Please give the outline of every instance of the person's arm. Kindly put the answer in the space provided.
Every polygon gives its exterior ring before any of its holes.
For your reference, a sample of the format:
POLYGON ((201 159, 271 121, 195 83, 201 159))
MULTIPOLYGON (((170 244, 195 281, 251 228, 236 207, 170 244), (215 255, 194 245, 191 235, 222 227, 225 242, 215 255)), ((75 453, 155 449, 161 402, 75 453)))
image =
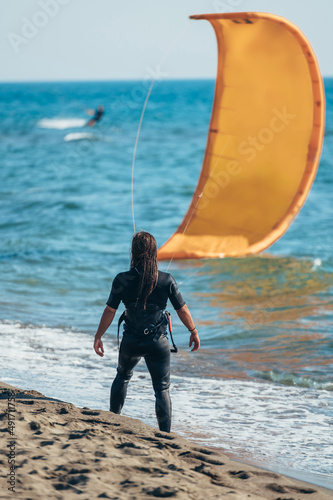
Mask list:
POLYGON ((186 304, 184 306, 177 310, 176 311, 179 317, 183 324, 187 327, 191 334, 190 337, 189 343, 189 347, 191 347, 193 343, 195 345, 194 346, 191 351, 196 351, 199 349, 200 345, 200 341, 199 336, 190 312, 186 304))
POLYGON ((94 349, 97 354, 102 357, 104 356, 104 352, 103 345, 101 338, 104 334, 111 324, 114 318, 116 313, 116 309, 112 308, 113 307, 106 306, 103 312, 97 331, 95 335, 94 344, 94 349))

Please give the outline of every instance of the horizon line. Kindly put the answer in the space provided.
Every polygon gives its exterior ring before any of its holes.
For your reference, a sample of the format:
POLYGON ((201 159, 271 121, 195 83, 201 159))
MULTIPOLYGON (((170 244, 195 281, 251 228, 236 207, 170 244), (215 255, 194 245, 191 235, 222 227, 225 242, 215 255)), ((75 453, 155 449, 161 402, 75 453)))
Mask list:
MULTIPOLYGON (((133 82, 152 81, 151 77, 150 79, 141 78, 117 78, 109 79, 104 78, 100 79, 70 79, 64 80, 38 79, 34 80, 30 79, 24 80, 0 80, 0 84, 15 84, 22 83, 20 84, 31 83, 99 83, 103 82, 107 83, 118 82, 133 82)), ((184 77, 166 78, 155 80, 160 83, 164 81, 215 81, 216 77, 184 77)), ((322 75, 323 79, 332 79, 333 75, 322 75)))
MULTIPOLYGON (((103 78, 101 79, 78 79, 54 80, 48 79, 32 80, 0 80, 0 84, 7 83, 78 83, 109 82, 133 82, 152 81, 152 78, 117 78, 109 79, 103 78)), ((156 82, 171 81, 206 80, 214 80, 215 82, 216 76, 212 77, 181 77, 157 79, 156 82)))

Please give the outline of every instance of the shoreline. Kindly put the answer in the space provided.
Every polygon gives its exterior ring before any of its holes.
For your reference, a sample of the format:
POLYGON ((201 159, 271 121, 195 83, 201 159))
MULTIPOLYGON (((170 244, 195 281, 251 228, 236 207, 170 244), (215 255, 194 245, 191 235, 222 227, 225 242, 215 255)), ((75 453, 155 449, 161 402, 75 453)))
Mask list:
MULTIPOLYGON (((265 465, 262 461, 241 456, 241 454, 234 454, 231 452, 220 447, 215 447, 208 444, 203 446, 214 452, 218 452, 226 456, 231 460, 240 464, 257 467, 258 468, 264 470, 294 479, 316 486, 320 487, 332 492, 332 499, 333 497, 333 479, 329 476, 315 472, 303 471, 296 469, 292 469, 274 462, 274 465, 265 465)), ((188 436, 183 438, 199 446, 201 446, 201 443, 196 443, 195 438, 193 441, 188 436)))
POLYGON ((218 449, 231 459, 242 464, 245 464, 249 466, 254 466, 266 471, 270 472, 274 472, 281 475, 315 486, 323 488, 332 493, 332 499, 333 497, 333 490, 332 479, 328 476, 318 473, 305 471, 301 471, 297 469, 289 469, 281 465, 274 463, 274 466, 270 467, 266 466, 262 463, 253 459, 253 461, 248 460, 244 458, 242 459, 235 456, 220 448, 218 449), (332 484, 322 484, 328 482, 332 484))
POLYGON ((240 461, 216 449, 198 445, 172 432, 168 434, 157 430, 138 420, 97 409, 79 408, 71 403, 48 397, 34 390, 25 390, 0 382, 1 416, 1 431, 6 438, 6 445, 1 453, 1 461, 3 472, 1 480, 5 494, 0 494, 0 499, 16 498, 16 493, 21 498, 46 499, 70 499, 80 493, 82 499, 105 498, 127 500, 160 497, 200 500, 227 498, 237 499, 300 500, 307 498, 318 500, 333 498, 333 491, 325 488, 240 461), (15 493, 7 490, 7 474, 11 478, 15 493), (16 461, 11 471, 9 459, 16 461))

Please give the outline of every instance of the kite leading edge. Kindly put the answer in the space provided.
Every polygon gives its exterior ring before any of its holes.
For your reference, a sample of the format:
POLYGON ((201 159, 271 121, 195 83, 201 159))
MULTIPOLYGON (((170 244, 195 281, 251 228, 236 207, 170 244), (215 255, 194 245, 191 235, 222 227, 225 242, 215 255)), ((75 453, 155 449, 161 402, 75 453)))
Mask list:
POLYGON ((158 259, 215 258, 256 254, 268 247, 284 234, 304 203, 315 177, 320 157, 324 132, 324 93, 322 79, 316 57, 308 41, 299 28, 284 18, 266 13, 250 13, 210 14, 191 16, 192 19, 206 19, 211 23, 216 33, 218 48, 218 65, 214 99, 203 165, 193 197, 185 217, 176 231, 158 251, 158 259))

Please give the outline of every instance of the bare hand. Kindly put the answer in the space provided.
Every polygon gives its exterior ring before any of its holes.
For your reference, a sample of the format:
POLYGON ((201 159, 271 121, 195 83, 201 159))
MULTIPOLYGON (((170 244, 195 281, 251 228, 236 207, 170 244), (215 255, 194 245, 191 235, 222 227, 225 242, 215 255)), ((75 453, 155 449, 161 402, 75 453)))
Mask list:
POLYGON ((190 348, 194 343, 194 347, 190 350, 193 351, 197 351, 200 347, 200 340, 197 332, 193 332, 190 337, 189 346, 190 348))
POLYGON ((104 356, 104 351, 103 344, 101 339, 95 338, 94 343, 94 349, 96 353, 97 354, 102 357, 104 356))

